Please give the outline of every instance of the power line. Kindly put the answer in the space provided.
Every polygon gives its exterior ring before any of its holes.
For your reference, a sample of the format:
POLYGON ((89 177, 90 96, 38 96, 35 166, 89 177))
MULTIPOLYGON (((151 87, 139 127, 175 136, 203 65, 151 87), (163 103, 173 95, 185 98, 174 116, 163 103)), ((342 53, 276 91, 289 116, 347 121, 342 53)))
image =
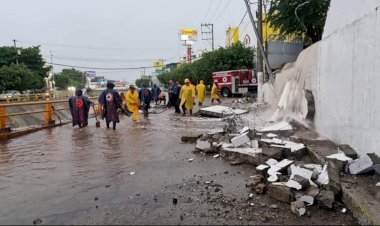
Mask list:
POLYGON ((216 14, 221 4, 222 0, 219 0, 219 2, 215 11, 212 17, 211 16, 211 21, 212 21, 216 14))
MULTIPOLYGON (((246 16, 248 12, 249 11, 246 11, 237 28, 231 37, 231 38, 234 37, 234 36, 239 29, 246 16)), ((228 43, 232 40, 231 39, 227 41, 229 42, 228 43)))
POLYGON ((222 16, 229 4, 231 0, 228 0, 227 4, 225 6, 222 11, 219 15, 215 20, 214 22, 215 22, 222 16))
MULTIPOLYGON (((97 62, 112 63, 116 63, 135 62, 146 62, 158 60, 156 58, 154 59, 122 59, 104 58, 98 58, 84 57, 66 56, 56 56, 55 54, 54 58, 56 59, 72 61, 89 62, 97 62)), ((171 60, 170 59, 170 58, 168 59, 163 59, 163 61, 171 60)), ((47 56, 48 55, 44 56, 47 57, 47 56)))
POLYGON ((140 69, 153 68, 153 66, 144 66, 136 67, 118 68, 109 68, 93 67, 83 66, 71 65, 55 63, 46 63, 52 65, 68 67, 84 69, 88 69, 105 70, 135 70, 140 69))
POLYGON ((212 0, 209 0, 209 4, 206 14, 205 18, 204 16, 204 21, 205 21, 208 15, 212 5, 212 0))

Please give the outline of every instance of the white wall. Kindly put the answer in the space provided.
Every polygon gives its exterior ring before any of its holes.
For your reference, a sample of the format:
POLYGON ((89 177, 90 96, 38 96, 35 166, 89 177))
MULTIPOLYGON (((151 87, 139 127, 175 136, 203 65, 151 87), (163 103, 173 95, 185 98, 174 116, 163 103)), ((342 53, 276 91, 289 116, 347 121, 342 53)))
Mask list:
POLYGON ((310 81, 306 83, 312 88, 316 102, 315 126, 320 133, 340 143, 348 143, 361 154, 374 152, 380 155, 380 19, 379 10, 375 7, 380 5, 380 0, 332 0, 326 24, 326 32, 323 39, 319 44, 318 71, 315 76, 309 77, 310 81))
POLYGON ((380 0, 332 0, 326 23, 324 37, 321 41, 306 49, 300 54, 294 65, 277 75, 275 84, 276 98, 275 102, 277 107, 272 117, 279 119, 290 114, 294 117, 300 116, 301 103, 298 90, 311 89, 314 96, 316 108, 314 123, 316 129, 321 135, 341 144, 349 144, 360 154, 376 152, 380 157, 380 14, 380 0), (287 93, 284 90, 285 84, 291 85, 292 91, 287 93))

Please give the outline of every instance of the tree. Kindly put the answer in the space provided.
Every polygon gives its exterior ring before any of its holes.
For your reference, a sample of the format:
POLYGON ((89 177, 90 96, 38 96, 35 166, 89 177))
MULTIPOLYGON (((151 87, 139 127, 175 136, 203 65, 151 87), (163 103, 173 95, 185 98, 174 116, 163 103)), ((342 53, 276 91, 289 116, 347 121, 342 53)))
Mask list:
POLYGON ((281 34, 288 35, 297 35, 305 44, 309 44, 314 43, 321 40, 327 14, 328 9, 330 4, 330 0, 311 0, 307 1, 303 0, 272 0, 266 19, 270 26, 274 28, 279 30, 281 34), (296 9, 299 20, 297 18, 295 14, 296 9))
POLYGON ((239 42, 226 48, 220 48, 212 52, 204 53, 202 56, 202 58, 190 64, 182 64, 177 68, 170 72, 163 73, 157 77, 161 83, 168 84, 168 80, 174 80, 183 83, 186 78, 190 79, 194 83, 198 83, 201 79, 207 84, 212 84, 212 72, 230 70, 255 68, 253 64, 254 51, 252 48, 248 48, 244 46, 239 42))
POLYGON ((13 47, 3 46, 5 47, 0 47, 0 69, 1 73, 0 80, 0 90, 13 89, 21 91, 29 89, 41 89, 44 85, 44 79, 47 75, 51 68, 50 66, 45 66, 45 62, 40 52, 39 46, 27 48, 17 48, 22 51, 20 56, 15 55, 17 50, 13 47), (18 59, 19 65, 16 65, 16 56, 18 59))
POLYGON ((151 80, 150 79, 140 78, 141 79, 136 79, 135 82, 137 87, 142 87, 140 86, 144 83, 148 88, 150 85, 151 80))
POLYGON ((43 80, 41 80, 40 76, 23 64, 17 65, 13 64, 9 66, 2 66, 0 69, 0 91, 9 90, 18 90, 20 91, 38 89, 43 86, 43 80))
MULTIPOLYGON (((16 48, 21 51, 21 55, 18 58, 18 60, 19 64, 23 64, 25 65, 35 73, 43 81, 46 76, 51 69, 51 67, 45 65, 45 62, 40 52, 40 47, 38 46, 34 46, 36 47, 24 48, 16 48)), ((5 47, 0 47, 0 67, 5 66, 9 66, 16 63, 16 49, 13 47, 3 46, 5 47)))
POLYGON ((75 69, 73 68, 69 69, 63 69, 62 72, 58 73, 55 74, 55 86, 63 89, 67 89, 67 87, 72 86, 78 88, 84 88, 85 84, 85 77, 83 72, 75 69))

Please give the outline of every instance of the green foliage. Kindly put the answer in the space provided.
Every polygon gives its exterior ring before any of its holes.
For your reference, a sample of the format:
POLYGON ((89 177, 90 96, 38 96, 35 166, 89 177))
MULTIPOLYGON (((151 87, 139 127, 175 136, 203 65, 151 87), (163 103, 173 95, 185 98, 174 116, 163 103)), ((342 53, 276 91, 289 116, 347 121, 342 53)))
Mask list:
POLYGON ((55 77, 54 78, 56 87, 62 88, 63 89, 67 89, 67 87, 72 86, 73 86, 77 88, 83 88, 85 85, 85 80, 84 73, 81 71, 72 68, 70 69, 63 69, 62 72, 54 74, 55 77))
POLYGON ((314 43, 321 40, 328 9, 330 4, 330 0, 309 0, 307 4, 305 0, 272 0, 266 19, 270 23, 273 28, 280 30, 281 34, 290 35, 296 35, 305 42, 303 43, 309 44, 314 43), (297 14, 300 19, 307 29, 307 32, 298 19, 296 18, 295 13, 296 7, 303 3, 305 3, 297 9, 297 14))
MULTIPOLYGON (((22 51, 20 56, 18 56, 18 60, 19 64, 23 64, 25 65, 41 78, 42 82, 44 80, 51 68, 52 67, 43 67, 45 66, 45 62, 40 52, 39 46, 34 46, 36 47, 24 48, 17 48, 22 51)), ((4 66, 8 66, 12 64, 16 64, 16 49, 13 47, 3 46, 5 47, 0 47, 0 67, 4 66)))
POLYGON ((40 76, 23 64, 17 65, 13 64, 9 66, 2 66, 0 69, 0 91, 9 90, 17 90, 22 91, 30 89, 30 90, 42 88, 43 84, 43 80, 41 80, 40 76))
POLYGON ((244 47, 240 42, 235 45, 232 45, 226 48, 220 48, 212 52, 204 53, 201 59, 196 61, 191 64, 183 64, 178 67, 171 72, 167 72, 157 76, 160 82, 164 84, 167 84, 169 80, 178 81, 182 84, 186 78, 191 80, 193 84, 197 84, 200 80, 204 81, 206 85, 212 85, 212 72, 230 70, 253 68, 253 64, 254 50, 251 48, 244 47))
POLYGON ((140 78, 141 79, 136 79, 135 82, 137 87, 142 87, 140 86, 144 83, 148 88, 150 85, 151 80, 150 79, 140 78))

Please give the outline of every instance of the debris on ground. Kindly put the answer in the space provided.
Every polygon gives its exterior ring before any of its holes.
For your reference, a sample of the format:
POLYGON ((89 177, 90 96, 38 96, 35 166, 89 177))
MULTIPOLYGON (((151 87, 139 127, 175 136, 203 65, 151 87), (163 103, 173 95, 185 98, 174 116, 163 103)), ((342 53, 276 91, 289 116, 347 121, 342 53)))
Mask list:
POLYGON ((129 175, 131 175, 131 176, 135 174, 135 172, 130 172, 129 175))
POLYGON ((232 109, 234 108, 218 105, 214 105, 216 106, 212 106, 203 108, 202 107, 199 111, 201 115, 205 115, 209 116, 222 118, 233 115, 238 115, 243 114, 248 112, 247 110, 239 109, 232 109))
MULTIPOLYGON (((215 158, 220 157, 228 161, 233 165, 247 163, 255 166, 256 175, 250 177, 246 185, 250 190, 249 198, 254 199, 253 193, 261 195, 265 194, 277 201, 290 204, 290 211, 300 216, 311 214, 306 209, 314 205, 324 209, 341 208, 340 200, 342 191, 340 177, 343 173, 358 174, 373 170, 380 166, 380 160, 377 156, 365 155, 358 159, 355 151, 349 145, 342 145, 336 149, 336 153, 326 156, 321 160, 310 157, 309 147, 319 143, 308 142, 300 138, 294 139, 293 133, 299 129, 305 130, 306 126, 293 120, 289 123, 284 121, 272 124, 257 130, 251 128, 245 124, 240 117, 235 115, 225 118, 227 125, 223 132, 218 134, 203 134, 196 142, 196 150, 206 153, 212 153, 215 158)), ((277 209, 276 208, 272 205, 271 209, 277 209)))

